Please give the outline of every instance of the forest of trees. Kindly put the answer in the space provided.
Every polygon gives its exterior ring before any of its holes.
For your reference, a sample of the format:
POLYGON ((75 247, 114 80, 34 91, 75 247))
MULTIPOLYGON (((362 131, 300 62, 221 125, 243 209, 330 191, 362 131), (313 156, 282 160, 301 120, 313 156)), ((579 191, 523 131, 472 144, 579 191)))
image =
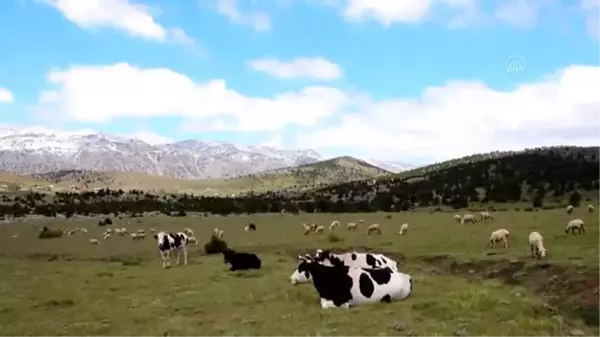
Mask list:
POLYGON ((419 207, 450 207, 456 209, 465 208, 474 203, 495 204, 526 202, 533 208, 561 207, 567 204, 572 204, 577 207, 588 194, 599 189, 599 174, 598 147, 553 147, 459 161, 452 165, 440 165, 437 169, 428 167, 397 175, 391 175, 375 180, 363 180, 323 187, 315 190, 301 191, 288 190, 246 195, 232 198, 188 195, 154 195, 138 190, 127 191, 102 189, 96 192, 71 193, 59 192, 51 195, 35 192, 16 197, 2 196, 0 203, 0 216, 24 216, 30 214, 53 216, 60 214, 69 217, 75 214, 126 214, 134 217, 144 212, 158 211, 175 216, 182 216, 189 212, 221 214, 300 212, 350 212, 403 211, 419 207), (545 205, 551 199, 553 205, 545 205))

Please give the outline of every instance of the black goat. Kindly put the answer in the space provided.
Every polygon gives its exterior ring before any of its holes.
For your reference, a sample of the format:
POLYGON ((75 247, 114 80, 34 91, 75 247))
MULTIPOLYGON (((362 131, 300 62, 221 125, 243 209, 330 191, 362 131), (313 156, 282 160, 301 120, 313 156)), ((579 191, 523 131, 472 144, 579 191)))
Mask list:
POLYGON ((231 266, 229 270, 231 271, 253 269, 260 269, 262 263, 256 254, 251 253, 237 252, 231 249, 228 249, 222 252, 224 258, 224 263, 229 263, 231 266))

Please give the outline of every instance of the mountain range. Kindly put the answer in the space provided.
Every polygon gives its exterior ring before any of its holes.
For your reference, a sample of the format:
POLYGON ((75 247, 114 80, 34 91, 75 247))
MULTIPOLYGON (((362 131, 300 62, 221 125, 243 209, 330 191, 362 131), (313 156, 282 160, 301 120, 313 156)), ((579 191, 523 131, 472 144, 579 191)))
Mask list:
MULTIPOLYGON (((80 169, 84 170, 133 172, 174 178, 199 179, 228 178, 277 169, 314 163, 328 159, 311 149, 287 150, 264 146, 242 146, 225 142, 194 140, 186 140, 173 143, 154 145, 138 139, 95 132, 57 132, 41 128, 0 128, 0 170, 24 174, 37 174, 65 170, 80 169)), ((401 162, 389 162, 360 158, 361 160, 390 172, 399 172, 415 167, 401 162)))

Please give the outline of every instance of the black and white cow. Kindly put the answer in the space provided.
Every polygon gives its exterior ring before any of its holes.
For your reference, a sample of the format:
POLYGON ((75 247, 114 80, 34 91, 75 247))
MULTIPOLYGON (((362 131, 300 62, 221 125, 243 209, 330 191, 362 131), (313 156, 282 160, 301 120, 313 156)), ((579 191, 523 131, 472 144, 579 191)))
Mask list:
MULTIPOLYGON (((351 266, 363 268, 389 268, 393 271, 398 271, 397 262, 381 254, 352 252, 337 254, 332 253, 327 250, 318 249, 313 256, 307 254, 306 257, 309 257, 313 260, 327 266, 331 266, 338 261, 347 266, 351 266)), ((312 282, 309 273, 307 278, 298 278, 298 283, 305 283, 312 282)))
POLYGON ((301 262, 290 278, 290 282, 295 285, 301 283, 300 281, 309 278, 313 278, 313 285, 319 294, 321 306, 325 309, 339 307, 347 308, 351 306, 404 299, 412 293, 412 279, 410 275, 394 271, 389 268, 363 268, 344 265, 338 261, 334 261, 333 265, 329 266, 322 264, 307 256, 299 256, 301 262))
POLYGON ((170 259, 170 255, 172 251, 176 251, 177 257, 176 262, 178 266, 180 263, 180 256, 183 255, 184 261, 184 265, 187 265, 187 256, 188 254, 187 249, 188 237, 185 233, 181 232, 175 233, 170 233, 162 231, 154 235, 154 237, 157 241, 159 250, 161 257, 161 264, 163 268, 170 267, 171 263, 170 259))
POLYGON ((237 252, 231 249, 227 249, 221 253, 224 255, 224 262, 230 264, 231 266, 229 270, 231 271, 253 269, 260 269, 262 263, 256 254, 251 253, 237 252))

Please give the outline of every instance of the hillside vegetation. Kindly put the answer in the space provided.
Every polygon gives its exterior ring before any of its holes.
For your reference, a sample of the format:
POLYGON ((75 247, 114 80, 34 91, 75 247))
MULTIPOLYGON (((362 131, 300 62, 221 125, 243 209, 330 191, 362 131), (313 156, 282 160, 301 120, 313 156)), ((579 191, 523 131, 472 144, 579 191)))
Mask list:
POLYGON ((332 159, 296 167, 279 169, 241 177, 225 179, 196 180, 176 179, 130 172, 101 172, 81 170, 66 170, 28 176, 9 173, 1 175, 14 188, 22 187, 26 189, 38 186, 45 188, 51 185, 55 191, 64 191, 73 186, 83 189, 103 188, 129 190, 133 189, 147 191, 175 193, 191 193, 199 195, 225 195, 238 194, 246 192, 263 192, 271 190, 290 189, 297 191, 350 181, 377 178, 391 173, 352 157, 340 157, 332 159))
MULTIPOLYGON (((486 203, 527 202, 536 207, 542 207, 545 201, 560 203, 565 202, 572 192, 578 190, 577 195, 597 196, 599 174, 598 147, 548 147, 515 152, 494 153, 472 156, 429 166, 394 175, 389 175, 376 180, 366 180, 349 182, 298 193, 291 191, 270 192, 262 196, 268 198, 280 198, 309 204, 304 208, 344 212, 344 211, 401 210, 423 206, 451 206, 455 208, 467 207, 471 203, 486 203)), ((576 195, 571 202, 578 202, 576 195)))

